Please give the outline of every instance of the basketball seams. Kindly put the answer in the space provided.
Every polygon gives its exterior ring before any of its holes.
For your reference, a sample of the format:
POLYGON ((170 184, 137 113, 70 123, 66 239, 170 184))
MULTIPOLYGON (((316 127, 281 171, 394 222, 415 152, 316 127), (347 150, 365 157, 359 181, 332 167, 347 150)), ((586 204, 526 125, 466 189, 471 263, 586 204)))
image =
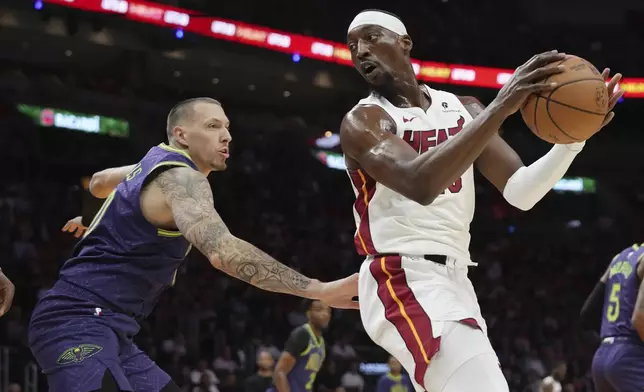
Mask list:
POLYGON ((580 108, 561 102, 557 100, 540 95, 539 96, 539 97, 547 101, 549 101, 568 108, 588 114, 602 116, 606 117, 606 113, 601 113, 595 112, 580 108))
POLYGON ((546 99, 546 112, 553 125, 563 134, 569 138, 574 141, 583 141, 583 139, 579 139, 572 136, 562 129, 557 123, 551 114, 549 110, 549 106, 550 102, 555 102, 550 100, 546 99))
MULTIPOLYGON (((533 119, 533 123, 534 131, 539 137, 541 134, 538 125, 538 119, 537 115, 540 98, 543 98, 547 100, 548 99, 540 95, 535 93, 536 98, 534 108, 533 119)), ((565 58, 557 63, 556 66, 560 66, 567 61, 576 58, 571 56, 565 58)), ((553 75, 550 75, 542 82, 547 83, 553 75)), ((527 105, 529 100, 529 98, 524 105, 524 109, 527 105)), ((528 127, 531 128, 533 127, 528 127)))
POLYGON ((546 112, 550 120, 555 127, 563 134, 572 140, 576 141, 580 141, 584 140, 572 136, 562 129, 552 116, 550 112, 550 103, 553 102, 562 106, 584 113, 595 115, 605 116, 605 114, 598 113, 575 107, 571 105, 565 104, 551 98, 554 93, 560 88, 564 86, 580 82, 587 81, 591 81, 595 80, 604 82, 603 80, 596 78, 584 78, 582 79, 572 80, 559 85, 549 93, 547 97, 538 96, 546 100, 546 112))
POLYGON ((543 97, 544 99, 555 102, 563 106, 583 112, 591 114, 600 115, 605 117, 606 113, 602 113, 594 112, 584 109, 579 108, 563 103, 551 98, 554 93, 560 88, 572 84, 587 81, 601 81, 602 83, 606 83, 602 79, 598 78, 584 78, 582 79, 578 79, 566 82, 562 84, 558 84, 556 88, 551 91, 550 92, 547 97, 543 97))
POLYGON ((541 97, 538 95, 537 95, 534 107, 533 120, 534 131, 535 131, 537 135, 541 135, 541 134, 538 127, 538 120, 537 113, 538 109, 539 101, 541 97))

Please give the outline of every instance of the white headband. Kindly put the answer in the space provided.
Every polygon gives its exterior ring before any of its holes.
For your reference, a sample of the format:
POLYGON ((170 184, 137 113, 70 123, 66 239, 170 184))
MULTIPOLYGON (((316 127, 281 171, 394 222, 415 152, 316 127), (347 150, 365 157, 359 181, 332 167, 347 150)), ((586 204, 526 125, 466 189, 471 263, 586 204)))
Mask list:
POLYGON ((405 25, 397 18, 384 12, 376 11, 365 11, 358 14, 351 23, 348 29, 348 32, 358 27, 366 25, 376 25, 389 30, 399 35, 407 35, 407 31, 405 25))

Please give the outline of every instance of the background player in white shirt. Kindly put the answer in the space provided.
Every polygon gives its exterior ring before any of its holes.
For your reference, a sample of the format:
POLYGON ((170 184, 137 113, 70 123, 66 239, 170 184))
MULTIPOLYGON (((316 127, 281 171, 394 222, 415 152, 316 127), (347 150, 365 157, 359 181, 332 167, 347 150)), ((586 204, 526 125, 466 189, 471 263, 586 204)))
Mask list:
MULTIPOLYGON (((397 17, 382 11, 370 10, 359 13, 348 28, 348 45, 354 65, 374 91, 346 115, 341 126, 341 140, 347 166, 356 193, 355 216, 357 227, 355 243, 359 253, 367 257, 360 270, 359 289, 361 315, 365 329, 372 339, 400 361, 410 374, 417 390, 453 392, 458 391, 507 391, 508 387, 486 333, 486 328, 466 268, 472 264, 469 255, 469 226, 474 210, 473 164, 500 190, 509 203, 523 210, 531 209, 565 173, 584 143, 555 146, 543 157, 526 168, 516 153, 497 133, 502 122, 521 107, 531 93, 547 91, 556 86, 541 81, 547 76, 561 72, 559 67, 545 67, 565 58, 565 54, 554 51, 538 54, 518 68, 487 109, 473 97, 459 97, 418 84, 410 60, 412 44, 404 25, 397 17)), ((611 96, 610 110, 624 92, 619 90, 611 96)), ((619 74, 610 81, 609 90, 614 92, 619 74)), ((606 117, 604 126, 614 117, 611 111, 606 117)))

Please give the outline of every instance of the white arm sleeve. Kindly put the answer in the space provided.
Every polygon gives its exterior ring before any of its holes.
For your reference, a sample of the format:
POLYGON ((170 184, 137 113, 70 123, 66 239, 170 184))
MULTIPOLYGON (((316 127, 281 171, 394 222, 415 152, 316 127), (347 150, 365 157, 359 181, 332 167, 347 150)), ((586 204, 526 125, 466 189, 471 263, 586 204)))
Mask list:
POLYGON ((583 148, 585 141, 580 143, 564 144, 555 144, 547 154, 527 167, 523 167, 516 171, 508 180, 503 192, 504 198, 512 205, 524 211, 531 209, 536 203, 544 197, 563 176, 566 172, 576 156, 583 148))

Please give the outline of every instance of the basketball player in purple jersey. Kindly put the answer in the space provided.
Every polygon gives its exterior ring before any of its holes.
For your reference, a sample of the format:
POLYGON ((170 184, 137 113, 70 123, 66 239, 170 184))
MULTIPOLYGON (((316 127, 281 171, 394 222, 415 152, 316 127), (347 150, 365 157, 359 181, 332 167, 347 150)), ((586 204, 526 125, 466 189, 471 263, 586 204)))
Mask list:
POLYGON ((325 342, 322 333, 328 326, 331 318, 331 309, 325 304, 319 301, 312 301, 307 310, 307 323, 293 330, 276 365, 273 377, 274 385, 266 392, 304 392, 313 390, 314 382, 326 356, 325 342))
POLYGON ((264 290, 295 295, 320 300, 334 307, 358 308, 352 298, 357 295, 357 275, 330 283, 323 283, 302 275, 280 263, 252 245, 232 235, 213 207, 213 195, 206 176, 212 171, 225 170, 231 139, 229 121, 219 103, 211 98, 197 98, 180 102, 170 111, 167 124, 168 143, 152 147, 137 165, 107 170, 98 174, 90 186, 93 195, 107 198, 61 271, 59 280, 39 301, 32 315, 29 330, 29 343, 32 351, 47 377, 50 390, 55 392, 124 391, 157 392, 179 392, 179 387, 150 358, 137 348, 132 339, 139 329, 138 322, 150 314, 163 291, 174 284, 177 269, 193 245, 201 251, 215 268, 264 290))
POLYGON ((644 244, 628 247, 612 259, 608 268, 585 303, 581 313, 583 319, 588 319, 594 309, 598 310, 603 295, 603 309, 600 335, 602 340, 593 360, 592 371, 597 392, 619 392, 644 391, 644 287, 641 283, 644 273, 644 244))

